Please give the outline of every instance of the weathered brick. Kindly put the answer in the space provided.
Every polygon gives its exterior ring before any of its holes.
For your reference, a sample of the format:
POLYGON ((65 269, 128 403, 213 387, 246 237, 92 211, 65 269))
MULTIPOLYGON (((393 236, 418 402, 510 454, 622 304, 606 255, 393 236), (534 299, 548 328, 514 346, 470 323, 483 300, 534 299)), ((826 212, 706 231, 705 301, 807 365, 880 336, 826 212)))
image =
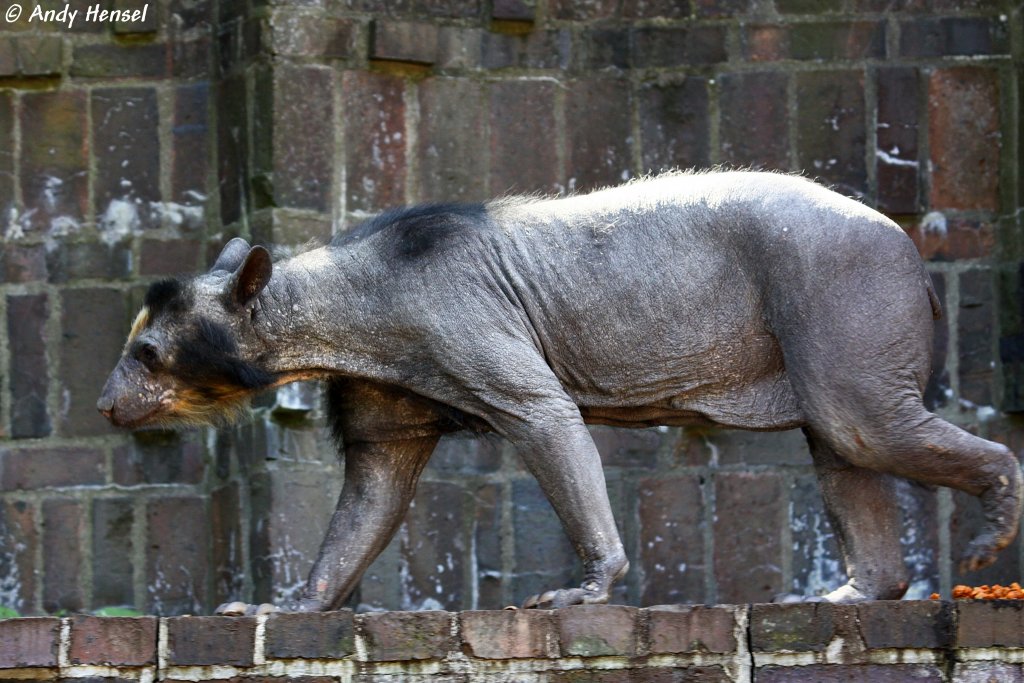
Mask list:
POLYGON ((718 601, 728 603, 756 602, 768 600, 782 590, 781 559, 782 550, 778 530, 786 521, 785 516, 787 506, 780 476, 771 472, 718 473, 715 478, 716 494, 714 532, 714 563, 718 584, 718 601))
POLYGON ((156 663, 157 619, 152 617, 96 617, 85 615, 76 615, 71 618, 71 630, 69 660, 72 664, 127 666, 143 666, 156 663))
POLYGON ((484 92, 480 84, 463 79, 432 78, 420 83, 418 92, 421 117, 418 145, 420 190, 423 199, 453 201, 471 201, 484 199, 486 194, 484 186, 487 178, 484 155, 477 153, 477 141, 485 139, 484 92))
POLYGON ((92 505, 92 602, 98 605, 134 605, 133 572, 133 547, 134 501, 127 497, 95 499, 92 505))
POLYGON ((407 578, 403 582, 404 594, 409 604, 421 608, 435 608, 458 609, 462 604, 465 581, 463 561, 468 551, 464 526, 465 491, 460 484, 444 482, 420 482, 405 522, 405 532, 402 536, 402 553, 403 567, 407 568, 407 578))
POLYGON ((960 274, 960 300, 957 318, 960 397, 984 407, 993 403, 992 390, 994 358, 995 350, 993 340, 995 332, 993 273, 986 269, 971 269, 960 274))
POLYGON ((105 459, 102 450, 87 448, 61 447, 41 449, 6 449, 0 452, 0 490, 33 490, 52 487, 101 484, 105 482, 105 459))
POLYGON ((836 636, 856 635, 856 606, 815 603, 757 604, 751 606, 749 625, 751 650, 755 652, 799 652, 808 651, 823 652, 836 636))
POLYGON ((151 79, 166 77, 169 62, 168 53, 171 43, 108 43, 78 44, 73 48, 70 72, 72 76, 83 78, 111 79, 116 78, 132 78, 151 79))
POLYGON ((771 62, 787 58, 789 54, 789 32, 786 27, 771 25, 753 25, 741 27, 741 36, 743 56, 750 62, 771 62))
POLYGON ((7 328, 10 359, 9 376, 11 436, 15 438, 42 437, 50 433, 51 425, 47 402, 49 383, 49 365, 46 352, 47 340, 46 327, 49 316, 49 299, 46 293, 28 295, 7 295, 7 328))
MULTIPOLYGON (((35 509, 29 502, 14 500, 0 501, 0 546, 6 550, 0 554, 0 582, 4 597, 4 606, 12 608, 23 614, 30 613, 34 607, 36 578, 39 574, 36 565, 36 554, 38 543, 35 509)), ((0 644, 4 640, 0 636, 0 644)))
MULTIPOLYGON (((14 136, 15 122, 14 95, 12 90, 0 93, 0 209, 11 215, 10 212, 16 209, 14 205, 14 180, 16 175, 15 162, 15 141, 14 136)), ((5 253, 4 262, 4 281, 11 281, 11 268, 8 264, 8 258, 5 253)), ((0 62, 2 62, 2 54, 0 54, 0 62)), ((8 241, 8 249, 12 243, 8 241)))
POLYGON ((674 654, 700 652, 726 654, 734 652, 737 648, 736 633, 736 613, 733 609, 721 607, 665 605, 644 609, 648 619, 649 650, 651 654, 674 654))
POLYGON ((58 653, 60 634, 60 619, 47 617, 11 619, 0 620, 0 669, 23 667, 52 667, 58 665, 58 653))
POLYGON ((1017 538, 1006 548, 999 553, 995 562, 990 566, 980 570, 964 574, 959 571, 958 565, 971 540, 983 529, 987 522, 976 498, 959 491, 953 491, 953 508, 949 523, 951 540, 952 580, 953 585, 962 584, 972 585, 995 584, 1006 585, 1020 576, 1021 568, 1019 560, 1021 540, 1017 538))
POLYGON ((115 448, 112 461, 113 480, 116 484, 127 486, 146 484, 197 484, 202 482, 205 469, 202 444, 194 438, 183 439, 178 433, 165 431, 148 431, 136 432, 129 443, 115 448))
POLYGON ((639 502, 640 542, 639 567, 642 571, 641 604, 700 602, 704 601, 704 585, 707 569, 704 562, 704 528, 707 523, 701 480, 697 475, 654 476, 640 481, 637 492, 639 502))
POLYGON ((989 257, 994 251, 996 238, 994 226, 989 222, 944 215, 940 212, 931 212, 907 228, 907 233, 914 241, 923 259, 940 262, 989 257))
POLYGON ((142 241, 140 252, 139 274, 143 276, 170 276, 194 272, 199 265, 204 245, 198 240, 183 239, 167 240, 147 239, 142 241))
POLYGON ((555 84, 512 80, 494 82, 490 88, 490 190, 492 194, 532 192, 552 193, 561 181, 557 147, 554 143, 557 132, 555 109, 556 88, 555 84))
MULTIPOLYGON (((157 615, 193 614, 202 612, 207 602, 206 580, 208 569, 209 522, 205 504, 201 498, 190 496, 168 496, 152 499, 147 506, 146 610, 157 615)), ((233 661, 176 661, 171 663, 209 664, 214 663, 231 664, 233 661)), ((218 653, 214 644, 209 644, 210 656, 215 658, 218 653)), ((195 652, 193 646, 180 651, 187 653, 195 652)), ((187 629, 182 632, 188 634, 196 632, 187 629)))
POLYGON ((920 648, 935 649, 951 647, 953 642, 953 612, 951 603, 934 600, 915 601, 877 601, 863 603, 857 606, 858 621, 865 646, 870 649, 899 648, 920 648))
POLYGON ((787 74, 779 72, 725 73, 718 81, 721 118, 720 129, 722 161, 730 165, 789 170, 788 150, 789 146, 787 121, 787 74), (752 102, 757 102, 757 107, 747 106, 752 102))
POLYGON ((342 89, 346 156, 347 210, 377 211, 404 203, 406 158, 404 80, 394 76, 356 71, 345 71, 342 77, 342 89))
POLYGON ((625 70, 629 68, 632 62, 631 33, 627 27, 615 26, 609 27, 599 24, 594 28, 589 29, 585 34, 583 68, 588 71, 598 71, 611 68, 618 70, 625 70))
MULTIPOLYGON (((698 17, 727 17, 745 13, 750 10, 752 4, 752 0, 694 0, 695 11, 698 17)), ((672 3, 680 6, 684 3, 672 3)))
POLYGON ((209 164, 209 134, 208 109, 210 93, 208 83, 195 83, 180 86, 175 89, 173 124, 171 131, 171 199, 185 207, 196 207, 182 212, 181 228, 196 229, 202 226, 203 208, 208 192, 207 176, 209 164))
POLYGON ((435 449, 427 466, 428 470, 457 474, 471 474, 493 472, 500 468, 503 460, 503 443, 499 440, 487 437, 483 438, 466 438, 460 435, 447 438, 443 438, 435 449))
POLYGON ((957 612, 956 629, 956 648, 984 647, 1006 647, 1017 648, 1024 647, 1024 602, 1004 600, 991 601, 983 600, 959 600, 955 602, 957 612))
POLYGON ((881 683, 903 683, 907 681, 926 683, 943 683, 946 679, 941 668, 933 665, 915 664, 813 664, 805 666, 767 666, 758 669, 757 681, 768 683, 836 683, 852 681, 869 681, 881 683))
POLYGON ((47 255, 44 245, 21 245, 9 242, 3 249, 2 258, 2 281, 9 283, 25 283, 46 280, 48 276, 47 267, 47 255))
POLYGON ((799 168, 836 186, 842 193, 863 197, 867 188, 867 173, 865 161, 866 134, 863 74, 858 71, 823 71, 801 73, 796 75, 798 116, 797 139, 797 160, 799 168))
POLYGON ((507 578, 503 570, 502 535, 502 488, 495 484, 486 484, 477 488, 473 497, 475 503, 473 532, 474 536, 475 558, 477 575, 473 578, 477 586, 477 607, 481 609, 500 609, 506 605, 502 601, 503 588, 507 578))
POLYGON ((266 627, 266 655, 276 658, 339 659, 351 655, 354 651, 354 626, 353 615, 350 610, 315 613, 283 613, 270 615, 266 627))
POLYGON ((442 659, 451 651, 457 648, 457 644, 451 634, 451 614, 443 611, 423 611, 419 612, 385 612, 363 614, 359 620, 359 628, 366 641, 366 661, 402 661, 432 659, 442 659))
POLYGON ((921 90, 920 70, 910 67, 880 68, 876 73, 877 85, 876 162, 878 190, 877 205, 880 210, 892 213, 915 213, 920 209, 919 186, 918 124, 921 114, 919 94, 921 90))
POLYGON ((843 0, 775 0, 776 7, 779 12, 785 14, 816 14, 836 12, 842 9, 843 0))
POLYGON ((15 63, 13 73, 8 69, 3 69, 8 75, 29 76, 43 76, 60 74, 62 70, 63 52, 63 42, 59 36, 41 35, 21 36, 10 39, 9 44, 12 48, 15 63))
POLYGON ((505 659, 526 658, 531 659, 558 656, 557 643, 558 632, 556 627, 555 612, 548 610, 496 610, 492 611, 466 611, 459 614, 462 638, 471 656, 486 659, 505 659))
POLYGON ((48 613, 63 610, 74 611, 83 608, 83 592, 79 584, 83 573, 83 551, 81 540, 85 532, 86 517, 83 511, 83 503, 68 499, 52 499, 43 502, 43 607, 48 613))
POLYGON ((567 538, 560 522, 534 479, 523 479, 512 482, 512 516, 515 554, 512 581, 512 595, 521 600, 535 594, 576 584, 580 582, 578 558, 567 538))
POLYGON ((116 280, 129 278, 132 273, 132 253, 129 235, 106 233, 107 239, 118 240, 115 244, 91 241, 87 242, 65 242, 59 248, 46 253, 46 264, 50 282, 60 284, 79 279, 95 279, 116 280))
POLYGON ((159 29, 158 10, 156 6, 143 0, 114 0, 112 9, 122 12, 123 19, 111 23, 115 34, 141 34, 154 33, 159 29))
POLYGON ((618 79, 605 78, 573 81, 568 87, 566 107, 567 135, 567 170, 569 189, 586 192, 601 186, 620 184, 632 175, 632 148, 634 141, 631 132, 630 112, 632 105, 628 83, 618 79))
POLYGON ((607 656, 623 656, 629 657, 637 655, 637 617, 639 612, 637 608, 619 605, 577 605, 555 611, 563 656, 580 656, 584 657, 607 656))
POLYGON ((239 498, 239 486, 236 481, 211 493, 210 514, 213 578, 214 582, 213 602, 217 604, 239 600, 243 597, 245 568, 243 556, 244 540, 242 535, 241 520, 242 510, 239 498))
MULTIPOLYGON (((332 99, 328 97, 311 98, 306 96, 310 92, 327 93, 333 90, 332 71, 313 66, 298 66, 281 64, 274 68, 272 79, 272 111, 262 113, 272 121, 272 131, 256 129, 258 134, 272 135, 271 157, 267 164, 257 157, 260 170, 267 174, 266 205, 258 202, 258 206, 269 205, 321 211, 327 211, 330 205, 333 172, 334 134, 332 125, 334 117, 332 99)), ((257 117, 257 126, 262 118, 257 117)))
POLYGON ((568 69, 572 59, 574 46, 572 33, 566 29, 557 29, 547 30, 537 29, 524 34, 511 34, 484 32, 480 38, 480 53, 479 62, 482 67, 488 69, 520 68, 529 69, 568 69))
POLYGON ((881 21, 859 21, 855 22, 797 23, 792 25, 789 30, 789 55, 792 59, 821 61, 871 59, 885 57, 885 23, 881 21))
POLYGON ((579 21, 586 21, 611 18, 616 14, 618 4, 617 0, 552 0, 548 5, 550 14, 556 19, 579 21))
POLYGON ((789 519, 793 545, 792 562, 792 584, 785 589, 809 596, 818 596, 828 593, 844 584, 847 580, 834 531, 825 512, 817 477, 813 475, 795 476, 790 492, 789 519))
POLYGON ((741 464, 746 465, 810 465, 811 461, 805 437, 800 430, 766 433, 708 428, 687 429, 684 433, 690 443, 685 445, 686 452, 686 463, 691 465, 708 464, 713 466, 741 464))
POLYGON ((141 227, 153 227, 149 212, 145 210, 146 203, 160 199, 159 183, 160 151, 158 130, 159 118, 155 88, 105 88, 92 90, 91 105, 94 143, 97 151, 93 186, 96 210, 101 216, 100 231, 134 229, 141 227), (135 206, 135 217, 126 224, 111 224, 117 214, 110 209, 113 201, 127 202, 135 206))
POLYGON ((932 18, 928 17, 900 22, 899 55, 906 57, 938 57, 983 55, 1008 53, 1009 47, 1006 22, 1002 21, 995 17, 952 17, 932 18))
POLYGON ((55 237, 78 229, 85 217, 87 202, 88 177, 85 171, 88 167, 86 136, 86 101, 84 92, 63 90, 51 92, 26 92, 21 95, 20 123, 22 140, 46 141, 42 144, 23 145, 21 152, 19 171, 26 212, 22 223, 33 229, 46 230, 55 237))
POLYGON ((706 167, 710 161, 708 140, 709 136, 708 89, 707 80, 699 77, 687 77, 683 80, 663 79, 643 83, 637 94, 642 145, 642 165, 645 172, 677 168, 706 167))
POLYGON ((248 171, 250 152, 247 140, 250 133, 250 116, 246 108, 237 106, 239 102, 247 101, 246 79, 241 74, 233 74, 220 79, 217 84, 216 93, 217 112, 216 116, 217 170, 219 180, 220 210, 220 222, 226 226, 236 222, 242 214, 244 198, 248 195, 248 171))
POLYGON ((436 61, 438 53, 438 28, 436 24, 423 22, 398 22, 386 20, 375 20, 372 27, 370 57, 374 59, 431 64, 436 61))
POLYGON ((998 76, 994 69, 970 67, 935 69, 928 83, 929 136, 932 171, 930 201, 932 208, 990 210, 999 210, 999 169, 1001 144, 998 76))
POLYGON ((533 21, 535 17, 535 0, 493 0, 491 14, 492 18, 501 20, 522 21, 533 21))
POLYGON ((1013 664, 995 661, 984 661, 980 662, 959 662, 955 664, 950 678, 960 683, 1024 683, 1024 671, 1021 664, 1013 664))
POLYGON ((219 665, 252 666, 254 654, 256 619, 251 617, 212 617, 190 616, 169 618, 165 621, 167 632, 167 662, 171 665, 219 665))
POLYGON ((62 435, 92 435, 109 433, 111 428, 95 408, 99 390, 116 364, 129 327, 123 293, 113 288, 91 288, 65 289, 61 292, 61 342, 60 349, 61 389, 65 404, 59 416, 59 428, 62 435))
MULTIPOLYGON (((297 597, 296 593, 304 585, 296 582, 295 577, 305 576, 327 531, 327 527, 341 486, 335 479, 325 479, 322 467, 307 467, 275 471, 273 475, 259 474, 252 477, 251 508, 252 514, 250 548, 254 596, 258 601, 279 604, 297 597)), ((267 453, 266 449, 257 452, 267 453)))
POLYGON ((329 59, 342 59, 354 56, 359 27, 355 20, 326 17, 319 14, 299 14, 292 11, 278 11, 272 15, 270 25, 270 45, 274 53, 288 56, 311 57, 325 57, 329 59))
POLYGON ((630 65, 637 68, 686 66, 711 64, 727 60, 724 26, 696 26, 681 28, 646 27, 634 29, 632 37, 632 56, 630 65))

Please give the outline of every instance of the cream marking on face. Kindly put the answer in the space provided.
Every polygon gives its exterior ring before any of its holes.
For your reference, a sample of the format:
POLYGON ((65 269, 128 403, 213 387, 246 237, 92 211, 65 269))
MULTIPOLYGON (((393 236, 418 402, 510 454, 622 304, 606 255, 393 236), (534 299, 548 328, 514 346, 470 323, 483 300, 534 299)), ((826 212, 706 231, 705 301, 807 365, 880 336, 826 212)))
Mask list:
POLYGON ((127 353, 128 348, 131 344, 138 336, 147 325, 149 321, 150 312, 148 307, 144 306, 137 315, 132 324, 131 329, 123 350, 123 354, 127 353))

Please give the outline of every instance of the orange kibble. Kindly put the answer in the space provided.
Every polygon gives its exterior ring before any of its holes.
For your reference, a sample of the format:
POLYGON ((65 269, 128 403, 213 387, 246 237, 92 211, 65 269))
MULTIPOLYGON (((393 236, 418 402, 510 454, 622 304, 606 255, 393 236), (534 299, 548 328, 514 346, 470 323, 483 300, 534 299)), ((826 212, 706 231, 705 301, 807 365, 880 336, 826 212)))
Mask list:
POLYGON ((965 585, 958 585, 953 588, 952 595, 954 599, 962 599, 970 597, 972 592, 971 588, 965 585))
POLYGON ((939 593, 933 593, 930 595, 930 599, 933 600, 938 600, 941 598, 940 597, 939 593))
POLYGON ((1006 594, 1005 598, 1015 600, 1024 599, 1024 592, 1017 590, 1011 590, 1006 594))

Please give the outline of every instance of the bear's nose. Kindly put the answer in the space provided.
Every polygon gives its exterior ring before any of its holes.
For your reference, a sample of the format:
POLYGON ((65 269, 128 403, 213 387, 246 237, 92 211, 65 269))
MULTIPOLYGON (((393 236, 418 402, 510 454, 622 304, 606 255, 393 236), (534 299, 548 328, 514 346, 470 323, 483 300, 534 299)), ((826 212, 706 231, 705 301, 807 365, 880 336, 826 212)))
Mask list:
POLYGON ((112 398, 108 396, 101 396, 97 402, 97 410, 108 419, 112 419, 114 403, 112 398))

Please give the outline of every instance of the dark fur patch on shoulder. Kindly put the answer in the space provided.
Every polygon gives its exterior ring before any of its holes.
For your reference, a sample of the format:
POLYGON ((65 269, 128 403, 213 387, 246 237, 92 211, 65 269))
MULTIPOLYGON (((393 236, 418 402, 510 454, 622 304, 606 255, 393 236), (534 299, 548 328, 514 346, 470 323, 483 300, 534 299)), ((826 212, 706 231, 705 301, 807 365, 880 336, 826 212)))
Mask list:
POLYGON ((415 259, 432 251, 461 233, 480 229, 487 223, 487 210, 484 204, 437 203, 420 205, 389 210, 358 226, 336 241, 338 245, 348 244, 388 230, 396 256, 405 259, 415 259))
POLYGON ((267 387, 275 381, 273 375, 256 365, 238 357, 237 345, 228 329, 205 318, 199 318, 193 334, 184 339, 177 350, 177 359, 172 371, 190 384, 206 398, 216 400, 226 395, 240 391, 252 391, 267 387))
POLYGON ((145 296, 144 303, 154 317, 163 310, 169 310, 173 312, 179 312, 187 309, 189 305, 188 287, 178 279, 169 278, 156 281, 151 284, 145 296))

